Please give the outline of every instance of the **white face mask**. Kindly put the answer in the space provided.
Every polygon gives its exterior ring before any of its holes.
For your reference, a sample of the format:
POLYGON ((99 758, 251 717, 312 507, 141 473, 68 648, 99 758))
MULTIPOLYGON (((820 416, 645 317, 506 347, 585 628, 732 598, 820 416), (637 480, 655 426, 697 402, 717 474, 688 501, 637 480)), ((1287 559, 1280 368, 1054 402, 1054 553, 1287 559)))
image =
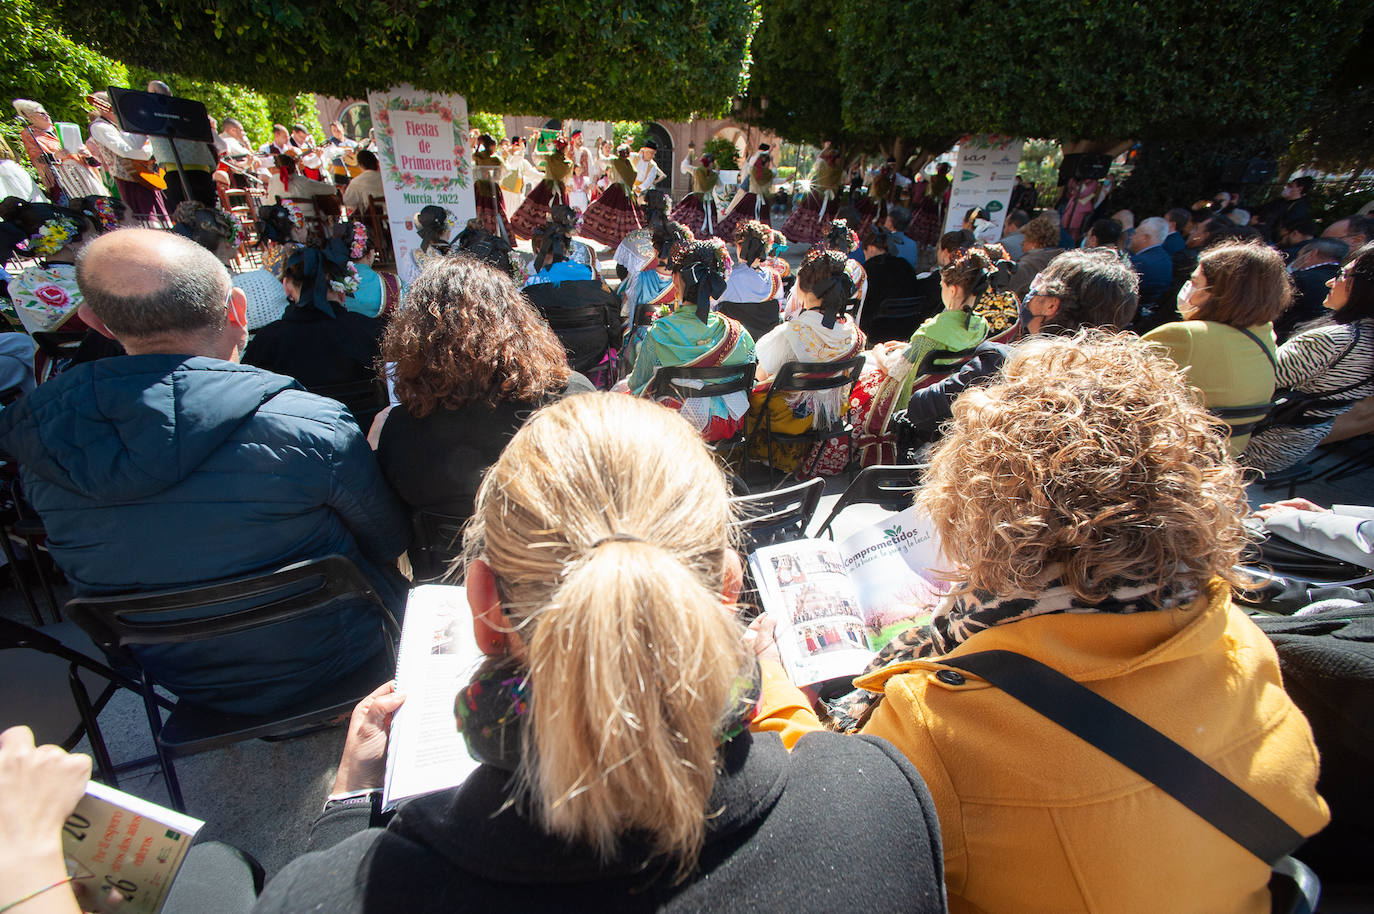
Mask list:
POLYGON ((1180 312, 1185 308, 1193 291, 1193 286, 1190 278, 1183 284, 1178 293, 1176 301, 1177 306, 1180 312))

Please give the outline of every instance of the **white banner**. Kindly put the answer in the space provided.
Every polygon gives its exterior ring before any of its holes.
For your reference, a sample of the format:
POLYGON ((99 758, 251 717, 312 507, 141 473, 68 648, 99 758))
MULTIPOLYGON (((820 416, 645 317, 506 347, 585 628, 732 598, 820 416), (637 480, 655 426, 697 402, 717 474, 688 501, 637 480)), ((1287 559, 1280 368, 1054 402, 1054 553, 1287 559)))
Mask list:
POLYGON ((944 232, 960 229, 968 209, 983 207, 1000 236, 1024 143, 1023 139, 989 135, 973 135, 960 142, 950 176, 953 182, 944 232))
POLYGON ((468 113, 464 96, 430 93, 403 84, 367 95, 373 123, 377 130, 377 155, 379 159, 397 272, 403 282, 410 283, 418 272, 414 257, 421 244, 415 228, 415 216, 427 205, 440 205, 450 212, 453 239, 476 214, 472 177, 471 151, 468 147, 468 113))

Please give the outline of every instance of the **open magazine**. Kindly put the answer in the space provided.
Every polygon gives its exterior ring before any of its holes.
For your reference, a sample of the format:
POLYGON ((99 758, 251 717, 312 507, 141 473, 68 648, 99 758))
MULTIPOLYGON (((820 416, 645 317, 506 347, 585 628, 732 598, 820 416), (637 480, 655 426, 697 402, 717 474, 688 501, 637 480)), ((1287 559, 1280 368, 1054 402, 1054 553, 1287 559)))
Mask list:
POLYGON ((939 543, 928 520, 913 506, 837 543, 819 539, 804 539, 759 549, 748 558, 763 608, 777 619, 776 637, 784 666, 795 683, 807 686, 852 678, 864 668, 878 650, 903 631, 928 622, 937 603, 951 585, 932 573, 942 567, 939 543))
POLYGON ((116 889, 124 899, 113 910, 119 914, 155 914, 160 910, 192 841, 205 822, 91 780, 84 794, 62 828, 62 843, 68 874, 90 886, 101 898, 116 889))
POLYGON ((469 754, 455 723, 454 700, 484 658, 475 641, 472 616, 463 586, 421 585, 410 591, 398 652, 397 687, 408 697, 393 719, 389 741, 383 799, 384 809, 393 809, 400 800, 456 786, 480 765, 469 754))

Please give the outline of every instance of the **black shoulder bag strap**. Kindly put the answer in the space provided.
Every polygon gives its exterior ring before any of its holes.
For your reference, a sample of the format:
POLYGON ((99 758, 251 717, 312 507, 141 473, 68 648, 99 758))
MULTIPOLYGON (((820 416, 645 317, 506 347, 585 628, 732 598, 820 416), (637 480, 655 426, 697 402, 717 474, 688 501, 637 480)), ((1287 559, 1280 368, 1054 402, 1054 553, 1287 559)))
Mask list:
POLYGON ((1270 363, 1274 371, 1277 372, 1277 364, 1275 355, 1256 334, 1252 333, 1249 329, 1241 327, 1232 327, 1251 339, 1262 351, 1270 363))
POLYGON ((1185 748, 1130 713, 1045 664, 1015 652, 994 650, 932 660, 976 675, 1092 745, 1150 781, 1271 867, 1298 847, 1305 838, 1239 786, 1185 748))

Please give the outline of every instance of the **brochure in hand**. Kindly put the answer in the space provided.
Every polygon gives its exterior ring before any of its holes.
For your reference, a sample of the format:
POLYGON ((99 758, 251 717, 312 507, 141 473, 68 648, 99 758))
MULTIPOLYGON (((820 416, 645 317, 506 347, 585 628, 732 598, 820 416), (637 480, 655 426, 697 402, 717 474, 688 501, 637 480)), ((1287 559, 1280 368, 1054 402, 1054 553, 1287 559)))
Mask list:
POLYGON ((203 822, 92 780, 62 830, 63 849, 69 875, 94 889, 103 899, 114 889, 125 899, 113 910, 121 914, 155 914, 162 908, 173 880, 203 822))
POLYGON ((828 540, 806 539, 759 549, 748 558, 763 608, 777 619, 776 637, 783 663, 793 681, 802 686, 816 686, 836 680, 847 680, 862 671, 877 651, 906 629, 928 622, 937 603, 951 585, 933 573, 942 567, 939 543, 928 520, 913 506, 870 528, 860 530, 838 544, 828 540))
POLYGON ((397 687, 408 697, 393 719, 389 741, 383 801, 384 809, 393 809, 400 800, 457 786, 480 765, 469 753, 455 722, 454 699, 467 684, 484 657, 475 640, 471 613, 463 586, 424 585, 414 588, 409 595, 398 652, 397 687))

